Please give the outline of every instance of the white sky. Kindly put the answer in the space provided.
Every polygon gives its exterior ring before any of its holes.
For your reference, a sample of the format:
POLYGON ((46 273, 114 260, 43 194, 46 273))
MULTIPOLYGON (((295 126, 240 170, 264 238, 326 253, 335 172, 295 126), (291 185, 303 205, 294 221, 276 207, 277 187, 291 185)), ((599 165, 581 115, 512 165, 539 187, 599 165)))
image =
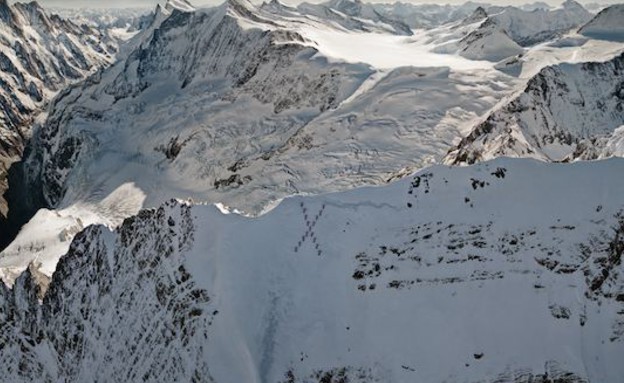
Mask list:
MULTIPOLYGON (((68 7, 83 7, 96 8, 119 7, 128 7, 141 6, 150 7, 154 6, 158 3, 164 4, 167 0, 71 0, 37 0, 42 6, 68 7)), ((499 5, 517 5, 531 3, 537 0, 491 0, 487 1, 477 0, 472 0, 476 2, 482 2, 499 5)), ((443 1, 423 0, 400 0, 404 2, 423 3, 455 4, 467 2, 465 0, 447 0, 443 1)), ((223 2, 223 0, 190 0, 195 5, 215 5, 223 2)), ((623 2, 624 0, 581 0, 580 3, 592 3, 596 2, 606 4, 623 2)), ((564 0, 540 0, 553 5, 560 5, 564 0)), ((296 0, 284 0, 284 2, 290 4, 300 2, 296 0)), ((309 2, 321 2, 325 0, 305 0, 309 2)), ((393 2, 396 0, 379 0, 378 2, 393 2)), ((25 2, 31 1, 29 0, 22 0, 25 2)))

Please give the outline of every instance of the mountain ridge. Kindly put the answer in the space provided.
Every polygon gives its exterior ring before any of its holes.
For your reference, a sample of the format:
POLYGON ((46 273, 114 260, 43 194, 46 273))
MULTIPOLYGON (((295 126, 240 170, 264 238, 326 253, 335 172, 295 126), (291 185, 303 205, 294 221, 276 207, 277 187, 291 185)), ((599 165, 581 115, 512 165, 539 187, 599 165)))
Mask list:
POLYGON ((5 201, 1 196, 7 188, 7 172, 10 166, 22 156, 25 145, 30 136, 35 117, 44 110, 46 104, 62 87, 85 77, 112 61, 117 49, 113 39, 92 27, 80 26, 47 12, 37 2, 10 4, 4 0, 0 5, 1 42, 0 61, 0 104, 2 108, 0 134, 0 215, 6 216, 8 208, 5 201))

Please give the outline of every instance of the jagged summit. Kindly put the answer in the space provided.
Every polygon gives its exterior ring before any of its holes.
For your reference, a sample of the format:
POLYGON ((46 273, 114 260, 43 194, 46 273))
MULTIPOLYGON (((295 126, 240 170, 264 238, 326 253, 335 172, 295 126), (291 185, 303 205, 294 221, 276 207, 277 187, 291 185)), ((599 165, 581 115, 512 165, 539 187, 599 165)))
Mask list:
POLYGON ((1 20, 6 24, 11 24, 14 18, 14 14, 12 9, 8 3, 7 0, 0 0, 0 20, 1 20))
POLYGON ((294 10, 294 8, 290 7, 278 0, 271 0, 267 2, 265 1, 261 4, 261 8, 267 8, 267 7, 273 10, 289 9, 294 10))
POLYGON ((168 12, 172 12, 176 10, 184 12, 193 12, 197 9, 187 0, 167 0, 167 2, 165 6, 165 10, 168 12))
POLYGON ((219 212, 214 206, 195 206, 174 202, 139 213, 113 232, 102 226, 91 226, 78 235, 57 269, 42 303, 35 267, 29 267, 9 290, 0 282, 0 322, 2 326, 0 356, 3 383, 78 382, 292 382, 352 382, 362 383, 449 382, 462 375, 462 382, 584 382, 621 383, 624 346, 624 281, 620 265, 624 220, 620 214, 624 202, 624 159, 557 166, 526 160, 501 159, 471 167, 436 166, 386 186, 320 196, 289 198, 261 218, 249 219, 219 212))
POLYGON ((57 18, 53 21, 51 18, 40 4, 34 1, 29 3, 15 3, 14 6, 15 8, 25 20, 24 22, 31 25, 36 24, 40 24, 48 28, 53 28, 51 24, 63 24, 64 20, 57 18))
POLYGON ((356 30, 369 32, 375 30, 386 33, 390 32, 394 34, 410 36, 413 32, 409 26, 398 18, 392 15, 388 15, 371 3, 365 3, 359 0, 331 0, 323 3, 314 4, 305 2, 298 5, 297 10, 301 13, 336 23, 350 30, 356 30))
POLYGON ((484 8, 480 6, 478 6, 472 14, 465 19, 464 20, 462 24, 466 25, 474 23, 485 20, 488 16, 488 14, 484 8))
POLYGON ((293 7, 287 5, 283 3, 278 0, 270 0, 269 2, 265 1, 258 7, 262 10, 269 12, 274 15, 279 16, 285 16, 290 17, 298 14, 297 9, 293 7))
POLYGON ((330 0, 325 5, 331 8, 342 11, 350 15, 354 15, 360 12, 363 4, 361 0, 330 0))
POLYGON ((270 5, 266 6, 263 4, 258 7, 247 0, 227 0, 221 7, 225 7, 226 14, 235 19, 243 20, 247 23, 251 22, 257 26, 261 26, 262 29, 271 29, 279 27, 277 21, 280 17, 278 15, 280 10, 287 10, 282 4, 276 5, 270 5), (271 9, 268 13, 262 10, 271 9), (277 11, 274 14, 273 11, 277 11))
POLYGON ((550 5, 542 1, 538 1, 520 6, 520 8, 526 11, 545 10, 547 11, 551 9, 550 5))
POLYGON ((107 65, 117 53, 117 44, 112 37, 101 30, 84 25, 78 25, 67 19, 49 13, 36 2, 24 3, 10 3, 5 0, 0 0, 0 60, 2 69, 0 75, 0 215, 8 214, 3 197, 6 185, 6 171, 8 166, 21 155, 24 148, 25 138, 29 136, 34 117, 54 95, 58 91, 70 83, 84 78, 100 67, 107 65))

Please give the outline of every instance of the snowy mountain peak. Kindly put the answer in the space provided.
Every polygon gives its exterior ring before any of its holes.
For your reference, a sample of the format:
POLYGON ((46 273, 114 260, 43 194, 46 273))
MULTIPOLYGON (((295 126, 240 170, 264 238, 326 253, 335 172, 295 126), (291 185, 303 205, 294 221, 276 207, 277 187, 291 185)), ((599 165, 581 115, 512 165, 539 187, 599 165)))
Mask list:
POLYGON ((165 6, 165 10, 169 12, 174 12, 172 11, 177 10, 183 12, 194 12, 196 9, 189 1, 185 0, 168 0, 165 6))
POLYGON ((472 131, 447 158, 447 163, 458 164, 473 163, 501 156, 518 157, 530 157, 546 161, 567 161, 579 158, 592 159, 606 157, 600 154, 611 151, 608 147, 619 141, 619 137, 613 137, 616 130, 624 124, 624 85, 621 80, 624 75, 624 53, 609 61, 574 64, 561 64, 544 68, 529 81, 524 91, 491 113, 480 123, 472 131))
POLYGON ((1 20, 6 24, 10 24, 13 20, 13 12, 7 1, 8 0, 0 0, 0 20, 1 20))
POLYGON ((549 11, 551 8, 547 3, 540 1, 523 5, 520 8, 523 10, 528 11, 543 10, 549 11))
MULTIPOLYGON (((27 24, 34 25, 41 24, 47 28, 52 29, 52 23, 50 17, 42 7, 38 3, 33 1, 29 3, 15 3, 14 7, 20 14, 25 20, 27 24)), ((60 17, 57 21, 61 21, 62 24, 60 17)))
POLYGON ((279 3, 275 4, 270 4, 267 6, 262 6, 258 7, 247 0, 227 0, 224 4, 227 14, 231 17, 238 20, 243 20, 245 24, 250 22, 256 25, 260 25, 269 26, 269 29, 272 29, 278 25, 274 22, 276 14, 271 14, 271 11, 267 12, 262 11, 263 8, 271 8, 275 10, 283 9, 282 10, 288 9, 285 6, 279 3))
POLYGON ((226 2, 225 3, 227 7, 237 9, 244 8, 250 10, 254 10, 257 8, 251 1, 247 0, 226 0, 226 2))
MULTIPOLYGON (((56 93, 70 83, 84 78, 113 61, 118 45, 115 37, 100 29, 78 24, 45 11, 37 2, 9 4, 6 0, 0 0, 0 189, 0 196, 3 195, 6 187, 6 172, 10 164, 20 157, 36 115, 56 93)), ((0 197, 0 213, 4 216, 7 212, 4 199, 0 197)))
POLYGON ((624 277, 620 271, 624 245, 624 184, 622 159, 567 165, 502 159, 471 167, 433 167, 386 186, 320 196, 289 198, 263 217, 244 219, 234 214, 222 214, 213 206, 195 206, 173 202, 128 218, 116 232, 94 225, 79 233, 53 277, 42 303, 35 268, 29 267, 10 289, 0 283, 1 362, 3 382, 254 382, 324 383, 487 382, 584 382, 621 383, 624 346, 624 277))
POLYGON ((474 23, 485 20, 488 16, 488 15, 486 11, 483 7, 479 6, 475 10, 471 15, 466 18, 462 24, 466 25, 474 23))
POLYGON ((357 11, 361 8, 362 4, 362 0, 331 0, 325 5, 336 10, 353 11, 357 11))
POLYGON ((604 9, 600 12, 591 20, 579 30, 579 33, 592 38, 605 40, 620 41, 624 41, 624 4, 616 4, 604 9))

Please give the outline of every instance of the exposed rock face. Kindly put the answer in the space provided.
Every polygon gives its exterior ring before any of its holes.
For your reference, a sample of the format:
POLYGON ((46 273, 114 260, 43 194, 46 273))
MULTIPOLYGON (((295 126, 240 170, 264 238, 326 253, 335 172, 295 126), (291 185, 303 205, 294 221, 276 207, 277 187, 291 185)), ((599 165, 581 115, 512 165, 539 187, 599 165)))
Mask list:
POLYGON ((77 25, 56 15, 48 14, 35 2, 10 5, 3 0, 0 4, 0 163, 0 215, 6 215, 8 209, 2 196, 7 187, 7 171, 11 164, 19 159, 22 155, 26 141, 30 135, 35 116, 39 113, 54 94, 68 84, 84 78, 112 61, 117 49, 115 41, 101 32, 91 27, 77 25))
POLYGON ((447 158, 447 162, 457 164, 487 160, 498 156, 529 157, 550 161, 603 158, 620 153, 619 139, 622 130, 616 130, 624 124, 624 54, 604 63, 564 64, 547 67, 529 81, 524 91, 493 112, 469 134, 447 158))
POLYGON ((479 28, 469 34, 459 42, 459 54, 467 58, 475 60, 486 60, 496 62, 508 57, 515 56, 524 52, 523 48, 510 38, 503 28, 502 28, 491 19, 486 19, 479 28))
POLYGON ((160 208, 141 212, 112 233, 102 227, 90 227, 76 237, 68 254, 62 259, 42 303, 39 299, 40 289, 31 268, 17 279, 12 291, 0 284, 0 357, 6 382, 179 381, 206 382, 364 382, 445 381, 460 374, 469 382, 589 382, 618 383, 623 373, 620 356, 624 348, 624 280, 621 273, 624 243, 624 202, 623 159, 572 165, 543 164, 534 161, 505 159, 466 168, 435 167, 388 186, 319 197, 288 199, 267 215, 253 219, 223 214, 213 207, 171 202, 160 208))

